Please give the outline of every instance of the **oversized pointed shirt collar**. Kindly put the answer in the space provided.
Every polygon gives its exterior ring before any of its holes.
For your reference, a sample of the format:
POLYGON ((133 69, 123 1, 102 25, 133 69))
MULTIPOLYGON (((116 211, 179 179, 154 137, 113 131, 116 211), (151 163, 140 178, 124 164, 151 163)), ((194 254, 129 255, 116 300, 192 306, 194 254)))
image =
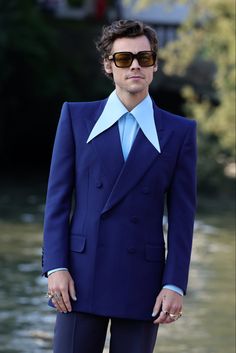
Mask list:
MULTIPOLYGON (((146 137, 159 153, 161 153, 160 146, 155 124, 154 115, 153 104, 149 94, 130 112, 133 115, 142 131, 146 137)), ((98 119, 91 132, 88 138, 87 143, 88 143, 94 138, 109 128, 121 118, 124 114, 129 113, 127 109, 120 100, 116 93, 115 89, 109 96, 106 104, 102 113, 98 119)))

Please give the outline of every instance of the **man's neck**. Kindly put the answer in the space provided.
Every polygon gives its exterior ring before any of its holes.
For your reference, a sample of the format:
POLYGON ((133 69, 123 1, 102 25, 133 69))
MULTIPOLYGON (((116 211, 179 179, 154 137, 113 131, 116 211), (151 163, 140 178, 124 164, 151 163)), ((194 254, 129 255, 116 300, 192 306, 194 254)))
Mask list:
POLYGON ((148 93, 143 94, 143 91, 141 94, 137 93, 136 94, 130 93, 124 95, 123 96, 121 92, 117 92, 117 90, 116 89, 116 93, 120 100, 124 105, 127 109, 128 111, 132 111, 148 94, 148 93))

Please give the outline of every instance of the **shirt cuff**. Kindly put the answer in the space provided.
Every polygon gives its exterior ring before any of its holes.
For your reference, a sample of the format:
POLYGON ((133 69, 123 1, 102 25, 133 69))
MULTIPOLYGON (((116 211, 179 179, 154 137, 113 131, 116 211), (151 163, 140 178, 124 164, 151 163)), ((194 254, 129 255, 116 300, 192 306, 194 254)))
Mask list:
POLYGON ((176 292, 182 296, 184 295, 182 294, 184 294, 182 289, 174 285, 165 285, 163 288, 169 289, 176 292))
POLYGON ((66 268, 58 268, 51 270, 47 272, 47 274, 48 276, 55 272, 60 271, 68 271, 68 269, 66 268))

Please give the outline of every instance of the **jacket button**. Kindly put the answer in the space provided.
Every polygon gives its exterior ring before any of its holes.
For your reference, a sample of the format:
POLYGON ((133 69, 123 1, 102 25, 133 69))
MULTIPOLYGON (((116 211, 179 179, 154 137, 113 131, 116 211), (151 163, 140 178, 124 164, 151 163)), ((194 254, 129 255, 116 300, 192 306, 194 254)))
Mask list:
POLYGON ((101 220, 102 218, 103 220, 107 218, 109 216, 105 213, 104 212, 101 216, 101 220))
POLYGON ((101 189, 103 185, 102 181, 96 181, 96 187, 100 189, 100 187, 101 189))
POLYGON ((131 217, 130 221, 135 224, 137 224, 139 220, 138 217, 134 216, 132 217, 131 217))
POLYGON ((149 194, 150 192, 150 188, 148 186, 144 186, 146 187, 143 187, 142 192, 145 194, 149 194))
POLYGON ((132 254, 136 253, 136 249, 131 247, 127 249, 128 253, 132 254))

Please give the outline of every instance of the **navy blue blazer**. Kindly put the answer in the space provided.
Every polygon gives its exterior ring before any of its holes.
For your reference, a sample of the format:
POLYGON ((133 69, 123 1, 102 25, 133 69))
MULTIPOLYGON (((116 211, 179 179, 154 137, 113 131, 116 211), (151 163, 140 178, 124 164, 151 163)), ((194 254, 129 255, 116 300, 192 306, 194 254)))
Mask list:
POLYGON ((43 273, 58 267, 67 267, 74 279, 77 296, 77 301, 73 303, 73 310, 113 317, 150 320, 156 298, 163 285, 172 284, 182 288, 186 293, 191 252, 195 208, 196 184, 196 122, 159 109, 153 102, 156 126, 161 148, 161 155, 146 138, 140 128, 126 162, 124 162, 117 123, 87 144, 86 141, 92 129, 103 110, 107 100, 87 103, 64 103, 55 139, 49 179, 45 213, 43 259, 43 273), (167 243, 163 234, 163 217, 165 201, 167 205, 168 221, 167 243))

